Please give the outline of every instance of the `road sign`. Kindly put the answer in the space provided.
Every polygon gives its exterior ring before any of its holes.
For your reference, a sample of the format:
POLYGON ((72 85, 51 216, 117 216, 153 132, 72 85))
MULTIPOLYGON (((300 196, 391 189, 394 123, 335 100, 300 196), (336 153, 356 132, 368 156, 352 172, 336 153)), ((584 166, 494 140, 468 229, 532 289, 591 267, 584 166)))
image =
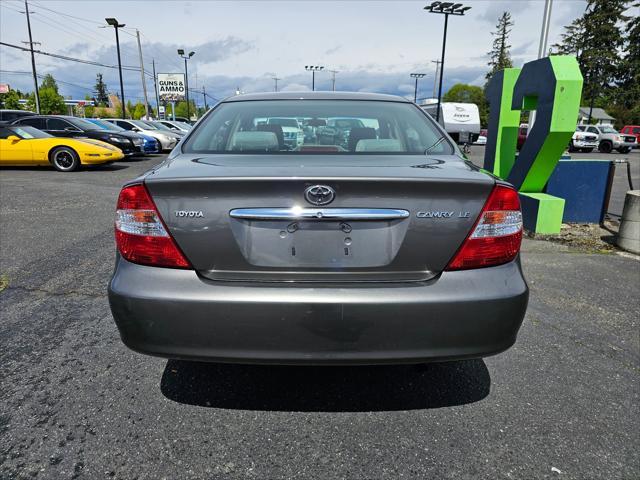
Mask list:
POLYGON ((166 101, 176 101, 184 99, 186 91, 184 74, 180 73, 161 73, 157 75, 158 89, 158 94, 161 100, 166 101))
POLYGON ((4 94, 9 93, 10 89, 10 88, 9 84, 0 84, 0 94, 4 94))

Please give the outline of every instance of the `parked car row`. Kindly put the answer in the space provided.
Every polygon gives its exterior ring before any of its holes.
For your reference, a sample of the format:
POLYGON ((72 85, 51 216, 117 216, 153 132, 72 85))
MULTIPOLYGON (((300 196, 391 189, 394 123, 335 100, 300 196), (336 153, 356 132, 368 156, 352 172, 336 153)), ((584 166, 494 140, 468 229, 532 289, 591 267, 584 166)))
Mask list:
MULTIPOLYGON (((616 149, 620 153, 626 153, 630 152, 632 148, 637 148, 638 142, 637 138, 632 134, 627 135, 619 133, 611 125, 577 125, 577 131, 590 133, 596 135, 597 135, 598 146, 598 150, 603 153, 609 153, 616 149)), ((624 127, 624 129, 629 127, 624 127)))
POLYGON ((51 164, 60 171, 71 171, 83 164, 92 164, 118 160, 122 158, 171 151, 192 126, 180 121, 157 121, 82 118, 60 115, 38 115, 33 112, 18 110, 0 110, 0 124, 2 128, 0 139, 0 164, 5 165, 32 165, 51 164))
POLYGON ((57 171, 68 172, 78 169, 82 165, 96 165, 121 160, 124 156, 122 150, 103 141, 87 138, 59 138, 37 129, 29 126, 5 124, 0 124, 0 165, 7 166, 29 166, 52 165, 57 171))
MULTIPOLYGON (((614 150, 624 154, 630 152, 632 148, 639 148, 640 134, 640 126, 626 126, 619 132, 609 125, 577 125, 576 129, 568 146, 568 152, 576 152, 578 151, 586 153, 591 152, 597 148, 600 153, 610 153, 614 150)), ((524 123, 518 127, 517 146, 518 151, 522 148, 527 139, 529 129, 528 124, 524 123)), ((486 130, 481 130, 480 137, 484 136, 484 139, 479 139, 476 144, 486 144, 486 130)))

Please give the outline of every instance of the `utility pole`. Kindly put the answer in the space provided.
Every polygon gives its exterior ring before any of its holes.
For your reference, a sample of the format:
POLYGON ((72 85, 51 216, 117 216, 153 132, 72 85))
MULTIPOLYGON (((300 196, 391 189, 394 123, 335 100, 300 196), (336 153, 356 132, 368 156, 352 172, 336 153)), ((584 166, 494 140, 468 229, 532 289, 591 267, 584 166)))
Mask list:
POLYGON ((149 105, 147 93, 147 89, 145 75, 143 59, 142 51, 141 47, 140 34, 138 29, 136 29, 136 35, 138 47, 139 56, 140 64, 142 85, 143 89, 144 101, 145 105, 146 119, 150 119, 149 110, 149 105))
POLYGON ((205 113, 208 111, 208 108, 206 96, 205 86, 203 84, 202 89, 202 91, 204 103, 205 113))
POLYGON ((36 109, 36 113, 40 115, 40 101, 36 69, 34 52, 33 45, 32 33, 30 24, 30 20, 29 9, 27 0, 25 0, 25 12, 27 21, 29 41, 30 54, 31 56, 32 72, 34 83, 34 90, 36 109))
POLYGON ((276 92, 278 92, 278 81, 282 79, 277 77, 272 77, 275 83, 274 90, 276 92))
POLYGON ((332 75, 332 91, 335 91, 336 79, 336 74, 340 72, 339 71, 333 70, 329 70, 329 71, 332 75))
MULTIPOLYGON (((537 58, 539 59, 544 57, 547 49, 548 37, 551 14, 552 6, 552 0, 545 0, 545 4, 541 31, 539 45, 538 54, 537 58)), ((531 110, 529 117, 528 132, 530 132, 535 122, 536 116, 536 110, 531 110)))
POLYGON ((436 98, 437 92, 437 88, 439 75, 440 65, 440 60, 432 60, 431 63, 435 63, 436 65, 436 69, 434 79, 433 93, 432 98, 436 98))
POLYGON ((156 101, 156 113, 159 119, 160 117, 160 112, 159 108, 160 106, 158 90, 157 85, 157 80, 155 66, 155 59, 152 59, 153 76, 156 101))

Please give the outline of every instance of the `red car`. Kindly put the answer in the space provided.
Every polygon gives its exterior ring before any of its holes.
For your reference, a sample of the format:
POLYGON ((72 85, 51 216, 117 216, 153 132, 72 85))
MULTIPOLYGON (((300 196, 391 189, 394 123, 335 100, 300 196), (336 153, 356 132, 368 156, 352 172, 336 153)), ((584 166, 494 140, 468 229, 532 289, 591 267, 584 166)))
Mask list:
POLYGON ((635 136, 637 140, 636 145, 637 146, 633 148, 640 148, 640 126, 636 125, 630 125, 623 127, 620 132, 620 133, 635 136))
POLYGON ((518 131, 517 146, 517 150, 520 151, 525 142, 527 138, 528 132, 528 124, 521 124, 518 131))

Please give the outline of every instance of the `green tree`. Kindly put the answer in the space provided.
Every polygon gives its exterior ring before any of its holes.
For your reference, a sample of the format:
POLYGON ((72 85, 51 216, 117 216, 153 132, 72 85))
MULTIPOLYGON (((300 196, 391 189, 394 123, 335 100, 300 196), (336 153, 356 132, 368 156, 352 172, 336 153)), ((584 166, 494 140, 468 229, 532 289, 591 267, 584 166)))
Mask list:
MULTIPOLYGON (((59 94, 57 84, 54 78, 51 74, 46 74, 43 79, 41 84, 38 90, 40 99, 40 114, 63 114, 67 113, 67 108, 63 97, 59 94)), ((35 111, 35 96, 33 92, 27 96, 27 109, 35 111)))
POLYGON ((93 114, 96 118, 107 118, 111 116, 111 114, 107 111, 105 107, 96 107, 93 114))
POLYGON ((9 90, 9 92, 5 94, 0 95, 0 104, 1 108, 8 109, 21 109, 21 106, 19 102, 20 98, 19 92, 15 90, 9 90))
POLYGON ((144 104, 140 102, 137 102, 133 108, 131 112, 132 118, 137 120, 141 118, 146 115, 146 110, 144 104))
POLYGON ((96 83, 94 88, 94 92, 97 104, 100 106, 107 106, 109 102, 107 87, 106 83, 103 80, 103 74, 99 73, 96 78, 96 83))
POLYGON ((559 43, 553 46, 556 53, 576 55, 584 78, 583 95, 583 105, 592 103, 596 106, 609 107, 616 94, 617 85, 624 70, 625 57, 620 53, 626 48, 623 30, 630 17, 623 15, 628 6, 628 0, 587 0, 587 7, 584 14, 566 27, 559 43))
POLYGON ((492 49, 489 53, 490 59, 488 63, 490 70, 486 75, 486 82, 498 71, 513 67, 513 64, 510 55, 509 50, 511 46, 508 42, 508 37, 511 32, 511 28, 514 24, 511 19, 511 14, 505 10, 499 18, 496 27, 496 31, 491 33, 494 37, 492 49))
MULTIPOLYGON (((640 16, 630 17, 625 29, 626 36, 625 41, 625 48, 626 54, 622 59, 619 78, 619 88, 615 89, 615 102, 618 109, 614 116, 619 120, 622 126, 630 124, 636 125, 640 125, 640 16)), ((632 4, 632 8, 640 9, 640 1, 637 1, 632 4)))
POLYGON ((481 87, 460 83, 452 86, 449 90, 443 97, 444 102, 472 103, 477 105, 480 113, 480 122, 483 127, 487 126, 488 112, 488 107, 485 96, 484 91, 481 87))
MULTIPOLYGON (((187 108, 187 102, 185 101, 181 101, 177 103, 176 104, 176 116, 187 118, 188 117, 187 108)), ((190 103, 190 114, 193 115, 196 113, 196 106, 193 100, 190 100, 189 105, 190 103)))
MULTIPOLYGON (((95 107, 87 103, 83 108, 84 116, 89 117, 89 118, 94 117, 95 113, 95 107)), ((89 95, 85 95, 85 99, 88 102, 93 100, 89 95)))
MULTIPOLYGON (((40 103, 40 113, 44 115, 49 114, 65 114, 67 109, 63 97, 52 87, 41 88, 39 89, 40 103)), ((35 110, 35 96, 32 92, 27 99, 27 105, 30 110, 35 110)))
POLYGON ((40 86, 40 89, 47 88, 53 89, 57 95, 59 93, 58 88, 58 86, 54 78, 51 74, 46 74, 44 77, 40 86))

